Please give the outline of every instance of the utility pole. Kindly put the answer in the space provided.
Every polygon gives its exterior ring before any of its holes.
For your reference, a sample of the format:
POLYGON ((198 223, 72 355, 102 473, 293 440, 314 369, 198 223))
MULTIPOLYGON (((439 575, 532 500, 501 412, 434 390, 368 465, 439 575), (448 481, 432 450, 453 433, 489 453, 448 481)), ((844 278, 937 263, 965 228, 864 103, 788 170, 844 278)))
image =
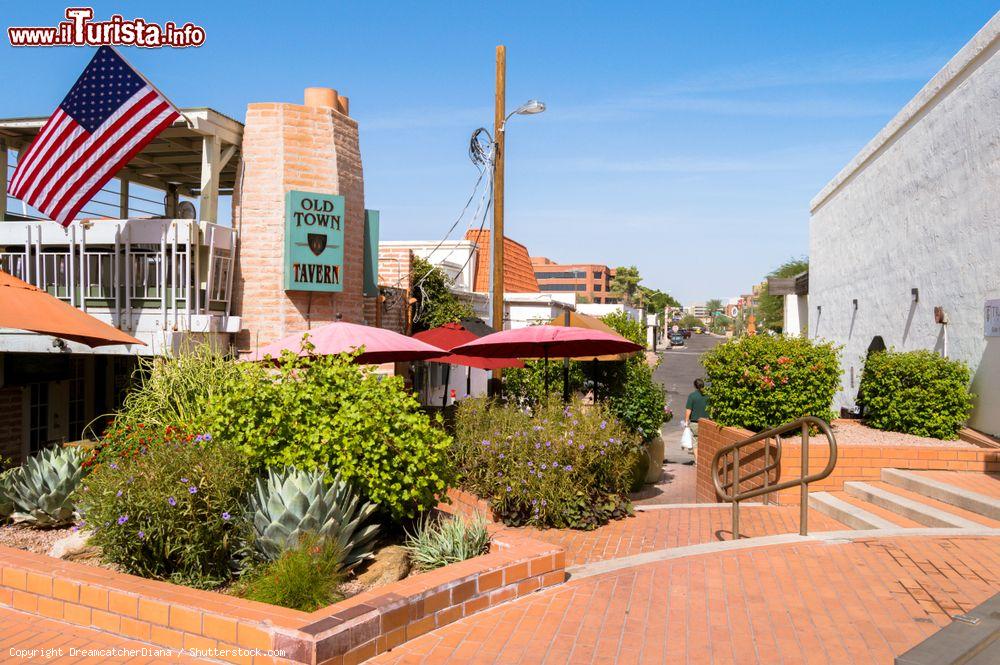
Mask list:
MULTIPOLYGON (((493 191, 493 223, 491 229, 491 239, 493 276, 492 289, 492 327, 497 331, 503 330, 504 310, 504 191, 505 123, 506 119, 505 96, 506 52, 504 45, 497 45, 496 50, 496 79, 495 102, 493 191)), ((501 376, 501 370, 493 370, 493 378, 498 389, 501 376)))

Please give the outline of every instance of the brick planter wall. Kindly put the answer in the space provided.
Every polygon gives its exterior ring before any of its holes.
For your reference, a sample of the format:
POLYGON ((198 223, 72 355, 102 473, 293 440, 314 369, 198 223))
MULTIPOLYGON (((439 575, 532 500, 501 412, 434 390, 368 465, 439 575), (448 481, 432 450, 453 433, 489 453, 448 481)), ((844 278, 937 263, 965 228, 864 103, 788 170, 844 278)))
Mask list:
POLYGON ((199 649, 206 656, 238 663, 355 663, 475 612, 565 581, 565 556, 563 548, 496 526, 490 553, 380 587, 311 613, 290 610, 220 594, 177 586, 0 546, 0 605, 173 649, 199 649), (285 657, 276 657, 268 651, 281 650, 285 657))
MULTIPOLYGON (((810 491, 840 491, 847 481, 878 481, 882 468, 952 470, 989 472, 1000 471, 1000 452, 960 443, 952 443, 939 446, 895 446, 839 445, 838 450, 838 463, 828 478, 809 484, 810 491)), ((696 498, 698 502, 718 502, 711 477, 710 464, 715 451, 754 434, 746 429, 720 426, 708 420, 701 420, 699 424, 699 436, 697 456, 696 498)), ((771 481, 779 482, 799 477, 801 473, 801 445, 796 437, 783 443, 777 478, 772 477, 771 481)), ((809 448, 809 473, 822 471, 828 460, 828 446, 821 435, 809 448)), ((757 455, 741 455, 741 475, 745 475, 763 465, 762 444, 753 448, 757 455)), ((786 505, 797 505, 799 501, 799 488, 791 488, 767 496, 769 500, 786 505)), ((759 486, 760 478, 745 484, 741 483, 743 489, 759 486)))

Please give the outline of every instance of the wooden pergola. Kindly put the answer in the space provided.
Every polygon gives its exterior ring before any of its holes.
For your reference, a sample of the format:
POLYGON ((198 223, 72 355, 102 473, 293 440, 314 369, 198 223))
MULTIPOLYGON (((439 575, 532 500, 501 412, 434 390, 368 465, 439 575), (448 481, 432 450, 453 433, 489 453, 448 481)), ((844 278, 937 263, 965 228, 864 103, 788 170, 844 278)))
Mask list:
MULTIPOLYGON (((165 218, 175 218, 178 197, 182 195, 199 198, 200 220, 217 223, 219 193, 232 193, 237 181, 243 132, 243 124, 210 108, 181 109, 183 116, 162 132, 115 175, 121 182, 119 212, 122 219, 129 217, 129 182, 165 191, 165 218)), ((5 177, 0 177, 0 221, 7 217, 7 196, 8 148, 20 152, 26 149, 46 122, 48 117, 0 119, 0 173, 5 177)))

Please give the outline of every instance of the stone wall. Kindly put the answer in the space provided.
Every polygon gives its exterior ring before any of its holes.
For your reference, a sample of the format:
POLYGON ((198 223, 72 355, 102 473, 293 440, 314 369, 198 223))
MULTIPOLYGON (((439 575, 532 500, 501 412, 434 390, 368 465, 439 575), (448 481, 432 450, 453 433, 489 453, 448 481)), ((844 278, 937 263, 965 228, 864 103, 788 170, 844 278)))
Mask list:
POLYGON ((1000 125, 996 120, 1000 112, 1000 15, 989 22, 811 202, 808 335, 844 344, 841 356, 844 371, 835 406, 854 406, 866 350, 876 335, 898 350, 929 349, 968 363, 974 371, 973 391, 979 395, 970 426, 993 435, 1000 434, 1000 338, 984 336, 984 301, 1000 298, 1000 234, 996 233, 1000 210, 1000 125), (934 309, 942 306, 949 320, 947 326, 935 322, 934 309))
POLYGON ((237 347, 244 352, 288 334, 334 321, 364 322, 363 299, 364 190, 357 122, 336 108, 285 103, 257 103, 248 105, 242 150, 243 172, 234 197, 233 221, 240 234, 240 251, 234 291, 235 309, 242 318, 244 328, 237 337, 237 347), (338 195, 345 197, 343 291, 338 293, 286 292, 283 287, 285 194, 292 189, 338 195))

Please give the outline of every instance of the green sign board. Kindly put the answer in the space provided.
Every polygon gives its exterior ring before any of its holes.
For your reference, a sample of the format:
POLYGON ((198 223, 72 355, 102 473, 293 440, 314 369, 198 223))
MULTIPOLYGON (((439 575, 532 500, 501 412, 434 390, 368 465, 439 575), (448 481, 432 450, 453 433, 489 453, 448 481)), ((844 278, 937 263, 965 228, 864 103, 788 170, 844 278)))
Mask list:
POLYGON ((379 295, 378 282, 378 256, 379 234, 379 211, 365 209, 364 247, 364 272, 363 295, 373 297, 379 295))
POLYGON ((284 270, 284 290, 331 292, 341 292, 343 280, 345 203, 343 196, 297 191, 288 191, 286 196, 284 270))

